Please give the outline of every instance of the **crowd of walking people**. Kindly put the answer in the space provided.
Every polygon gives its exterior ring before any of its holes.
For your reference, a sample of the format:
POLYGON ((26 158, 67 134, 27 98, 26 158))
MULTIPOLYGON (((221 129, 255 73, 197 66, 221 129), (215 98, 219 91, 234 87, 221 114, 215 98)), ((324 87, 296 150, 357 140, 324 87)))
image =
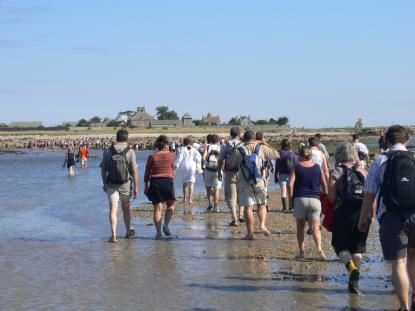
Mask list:
MULTIPOLYGON (((184 139, 183 144, 172 149, 168 137, 160 135, 155 143, 155 152, 148 157, 144 178, 144 192, 154 207, 154 224, 156 228, 156 239, 171 235, 169 226, 174 214, 176 196, 173 182, 176 175, 180 175, 183 182, 183 202, 193 204, 194 186, 198 173, 203 173, 208 204, 205 212, 218 212, 221 189, 223 184, 225 201, 230 213, 230 226, 246 225, 246 239, 254 240, 255 213, 258 217, 260 230, 265 237, 270 237, 271 233, 267 226, 268 202, 268 180, 273 172, 275 177, 274 181, 280 185, 282 212, 292 212, 296 223, 298 248, 297 260, 305 258, 305 231, 307 223, 320 260, 327 260, 322 247, 321 234, 322 226, 332 233, 332 247, 349 274, 348 289, 351 294, 361 294, 359 283, 369 229, 376 217, 379 223, 379 236, 385 260, 391 262, 392 280, 401 310, 415 310, 415 294, 409 295, 410 287, 415 288, 415 161, 414 154, 408 151, 409 131, 404 127, 398 125, 390 127, 379 141, 380 154, 369 164, 369 149, 361 142, 358 133, 349 141, 337 145, 332 162, 319 134, 309 138, 307 144, 300 144, 298 151, 294 153, 290 136, 281 140, 280 151, 267 144, 264 133, 247 130, 242 134, 237 127, 230 129, 230 139, 223 143, 216 134, 208 135, 205 144, 194 143, 191 137, 184 139), (166 207, 163 223, 162 216, 164 202, 166 207)), ((116 212, 120 200, 123 212, 127 239, 134 236, 129 209, 131 197, 138 195, 138 176, 134 150, 128 146, 128 131, 120 130, 117 134, 117 143, 104 151, 104 156, 101 165, 102 179, 110 204, 111 242, 116 242, 116 212)))

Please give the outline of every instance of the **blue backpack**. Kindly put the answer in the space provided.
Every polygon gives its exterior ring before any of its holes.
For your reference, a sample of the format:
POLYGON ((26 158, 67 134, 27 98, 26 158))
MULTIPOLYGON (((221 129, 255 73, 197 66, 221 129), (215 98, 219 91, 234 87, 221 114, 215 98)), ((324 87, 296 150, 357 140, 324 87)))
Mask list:
POLYGON ((263 181, 262 168, 263 170, 263 160, 259 158, 258 154, 260 149, 261 144, 257 144, 254 153, 248 155, 243 147, 239 147, 238 149, 242 157, 242 160, 240 165, 241 171, 246 181, 252 184, 256 184, 263 181))

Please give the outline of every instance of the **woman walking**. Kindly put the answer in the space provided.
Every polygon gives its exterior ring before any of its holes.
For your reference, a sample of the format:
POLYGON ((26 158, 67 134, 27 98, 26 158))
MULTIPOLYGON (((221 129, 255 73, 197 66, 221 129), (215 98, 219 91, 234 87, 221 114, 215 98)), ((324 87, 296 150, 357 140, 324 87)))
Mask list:
POLYGON ((194 185, 196 180, 196 175, 198 168, 201 169, 201 155, 197 149, 192 146, 193 142, 191 138, 187 136, 183 142, 184 147, 180 151, 180 152, 176 161, 175 167, 180 175, 183 183, 183 201, 192 204, 193 200, 194 185))
POLYGON ((359 285, 360 269, 362 262, 362 255, 366 250, 366 243, 368 232, 360 232, 357 227, 359 219, 364 195, 363 190, 367 172, 363 167, 356 166, 357 151, 351 143, 345 142, 338 146, 335 153, 336 167, 330 177, 330 181, 328 197, 330 202, 335 204, 332 238, 332 245, 337 255, 350 273, 349 277, 348 288, 350 293, 356 294, 360 293, 359 285))
POLYGON ((144 179, 145 187, 144 192, 153 204, 154 208, 154 222, 157 233, 154 239, 158 240, 162 238, 161 228, 163 203, 166 202, 167 208, 165 212, 165 220, 163 228, 163 231, 166 236, 170 236, 169 224, 172 218, 174 212, 175 194, 173 181, 174 175, 173 171, 174 167, 174 154, 169 151, 169 143, 168 138, 164 135, 160 135, 157 139, 155 143, 156 152, 148 157, 144 179))
POLYGON ((289 189, 290 204, 294 206, 293 214, 296 220, 297 226, 297 236, 299 252, 296 256, 297 259, 304 259, 304 253, 305 223, 307 220, 312 231, 313 240, 316 245, 320 261, 326 259, 321 243, 320 218, 321 209, 320 194, 321 187, 326 194, 327 192, 327 185, 323 176, 322 168, 312 160, 312 152, 310 147, 305 146, 300 149, 300 156, 296 165, 291 171, 289 183, 289 189))
POLYGON ((67 166, 68 171, 68 175, 71 177, 75 176, 75 166, 76 164, 75 159, 75 155, 72 150, 71 148, 68 148, 65 156, 65 160, 63 166, 63 167, 67 166))

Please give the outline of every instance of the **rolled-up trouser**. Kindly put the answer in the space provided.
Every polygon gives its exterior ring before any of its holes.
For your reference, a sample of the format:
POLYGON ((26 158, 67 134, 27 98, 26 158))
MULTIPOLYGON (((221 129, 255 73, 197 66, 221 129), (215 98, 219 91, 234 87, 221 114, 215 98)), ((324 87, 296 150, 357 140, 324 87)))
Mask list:
POLYGON ((225 195, 225 200, 228 207, 231 211, 235 211, 236 212, 238 205, 237 192, 237 184, 236 180, 237 172, 231 172, 225 171, 225 185, 224 189, 225 195))

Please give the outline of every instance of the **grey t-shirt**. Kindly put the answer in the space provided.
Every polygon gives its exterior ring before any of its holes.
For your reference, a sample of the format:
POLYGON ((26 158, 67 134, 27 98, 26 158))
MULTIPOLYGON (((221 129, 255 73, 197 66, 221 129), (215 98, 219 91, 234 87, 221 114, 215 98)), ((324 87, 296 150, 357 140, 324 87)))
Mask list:
MULTIPOLYGON (((136 156, 133 149, 131 149, 127 152, 126 157, 129 168, 129 179, 127 183, 121 184, 108 184, 109 187, 113 187, 117 189, 122 192, 127 192, 131 191, 131 181, 133 172, 138 169, 137 168, 136 156)), ((100 164, 102 172, 107 173, 109 160, 111 159, 112 155, 110 148, 104 149, 103 158, 101 164, 100 164)), ((125 143, 118 143, 114 145, 116 152, 121 152, 129 146, 125 143)))

